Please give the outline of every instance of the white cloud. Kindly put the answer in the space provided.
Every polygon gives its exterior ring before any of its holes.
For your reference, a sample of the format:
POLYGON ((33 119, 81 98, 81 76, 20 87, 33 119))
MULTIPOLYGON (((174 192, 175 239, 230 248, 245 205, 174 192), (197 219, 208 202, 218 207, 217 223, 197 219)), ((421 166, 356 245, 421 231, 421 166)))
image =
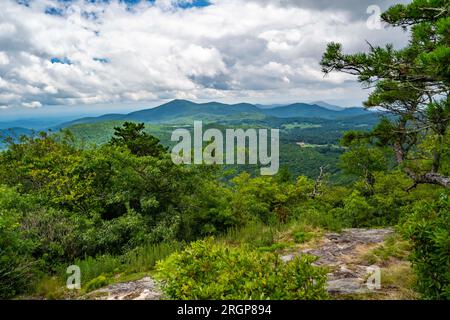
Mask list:
POLYGON ((31 101, 33 102, 26 103, 22 103, 22 106, 28 108, 38 108, 42 107, 42 104, 40 102, 36 101, 31 101))
POLYGON ((8 55, 5 53, 0 51, 0 65, 5 65, 9 64, 9 60, 10 62, 8 55))
POLYGON ((375 44, 399 40, 404 41, 404 36, 391 30, 367 30, 364 20, 356 19, 348 10, 297 4, 281 1, 215 0, 211 6, 184 10, 174 8, 172 0, 158 0, 154 6, 144 2, 130 9, 116 1, 95 5, 81 0, 67 3, 50 0, 34 0, 28 8, 12 0, 3 0, 0 16, 0 105, 35 107, 51 104, 65 105, 162 100, 176 98, 234 101, 295 101, 332 99, 336 95, 347 97, 349 101, 360 101, 365 93, 348 76, 334 75, 324 79, 318 63, 328 41, 340 41, 350 50, 362 50, 366 48, 365 39, 375 44), (64 7, 64 17, 45 14, 45 9, 52 7, 64 7))

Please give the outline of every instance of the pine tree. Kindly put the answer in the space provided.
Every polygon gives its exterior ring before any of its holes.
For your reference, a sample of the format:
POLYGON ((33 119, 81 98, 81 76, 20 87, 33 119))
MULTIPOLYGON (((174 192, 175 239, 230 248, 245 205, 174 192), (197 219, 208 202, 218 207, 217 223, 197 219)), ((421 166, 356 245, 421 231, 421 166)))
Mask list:
POLYGON ((413 0, 409 5, 395 5, 382 14, 382 20, 389 25, 402 28, 410 33, 410 41, 407 47, 396 51, 392 45, 382 47, 369 45, 368 53, 344 54, 341 43, 330 43, 322 58, 321 65, 325 74, 337 71, 357 76, 359 81, 369 88, 374 89, 364 104, 366 108, 379 108, 394 116, 386 118, 371 132, 370 137, 375 144, 392 147, 397 163, 414 182, 413 187, 419 184, 433 184, 450 187, 449 167, 442 164, 449 161, 449 150, 450 97, 450 3, 446 0, 413 0))

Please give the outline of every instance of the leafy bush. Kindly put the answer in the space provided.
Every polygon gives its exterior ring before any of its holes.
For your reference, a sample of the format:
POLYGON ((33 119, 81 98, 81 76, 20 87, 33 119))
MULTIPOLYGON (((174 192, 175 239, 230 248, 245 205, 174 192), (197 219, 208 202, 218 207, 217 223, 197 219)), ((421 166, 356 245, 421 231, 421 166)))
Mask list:
POLYGON ((66 282, 67 278, 66 274, 64 272, 64 278, 55 276, 44 276, 36 282, 33 292, 36 296, 44 298, 48 300, 61 300, 65 298, 65 294, 67 294, 66 282))
POLYGON ((135 248, 124 255, 124 263, 126 266, 127 272, 144 272, 154 268, 157 262, 165 258, 174 252, 180 249, 180 245, 176 243, 160 243, 156 244, 151 244, 144 246, 135 248))
POLYGON ((233 212, 233 216, 237 218, 239 222, 244 223, 251 221, 260 221, 266 224, 275 224, 278 222, 285 222, 290 218, 291 207, 287 204, 292 204, 295 199, 299 196, 296 192, 297 191, 294 185, 287 183, 280 183, 271 177, 263 176, 253 178, 245 172, 232 179, 233 186, 232 189, 233 193, 229 205, 230 210, 233 212))
POLYGON ((276 235, 278 231, 278 225, 272 226, 273 225, 268 226, 260 222, 251 222, 239 227, 231 228, 220 238, 227 243, 235 245, 243 245, 243 244, 253 247, 251 248, 268 247, 274 244, 276 239, 276 235))
POLYGON ((275 243, 270 246, 266 246, 260 247, 259 246, 258 251, 263 252, 273 252, 277 251, 282 250, 288 247, 288 245, 284 243, 275 243))
POLYGON ((311 225, 309 226, 324 228, 328 230, 339 231, 344 227, 342 221, 335 217, 331 211, 324 208, 319 209, 306 207, 300 207, 295 210, 296 219, 298 223, 302 225, 311 225))
POLYGON ((296 243, 303 243, 308 241, 312 239, 314 235, 312 233, 301 231, 299 231, 294 234, 294 239, 296 243))
POLYGON ((355 190, 351 195, 343 199, 344 204, 343 208, 336 208, 332 210, 332 211, 336 218, 343 222, 344 225, 350 227, 366 227, 372 225, 372 223, 374 208, 367 202, 366 198, 362 196, 359 192, 355 190))
POLYGON ((109 284, 107 277, 103 275, 101 275, 93 279, 86 284, 84 289, 85 289, 86 292, 89 292, 94 290, 105 286, 109 284))
POLYGON ((29 287, 33 271, 33 263, 30 256, 31 248, 30 243, 24 240, 18 228, 19 226, 15 217, 11 212, 0 210, 0 299, 8 298, 23 292, 29 287))
MULTIPOLYGON (((38 257, 41 267, 47 267, 51 268, 59 264, 75 258, 80 255, 86 243, 82 237, 83 227, 86 227, 85 218, 73 214, 52 208, 46 208, 36 207, 26 212, 21 220, 21 228, 27 239, 33 242, 33 256, 38 257)), ((84 229, 85 233, 88 230, 84 229)))
POLYGON ((144 242, 146 231, 148 232, 145 226, 145 222, 140 214, 133 212, 132 212, 108 221, 104 221, 101 226, 96 230, 92 230, 93 234, 92 237, 95 245, 94 252, 106 252, 112 254, 121 254, 134 247, 144 242))
MULTIPOLYGON (((102 255, 94 258, 92 257, 87 257, 82 260, 75 260, 72 265, 76 265, 80 268, 81 276, 81 284, 87 283, 96 278, 102 275, 112 276, 116 273, 118 273, 123 270, 123 261, 121 257, 117 257, 109 255, 102 255)), ((66 268, 68 267, 66 266, 60 270, 60 277, 63 279, 67 279, 66 268)))
POLYGON ((431 202, 424 201, 416 203, 403 226, 403 231, 405 236, 412 244, 412 249, 411 260, 415 271, 418 277, 418 281, 417 285, 418 289, 426 299, 450 299, 450 238, 449 234, 450 230, 450 198, 443 193, 439 201, 431 202))
POLYGON ((181 252, 172 255, 164 261, 157 264, 157 269, 161 278, 164 279, 164 289, 168 296, 175 299, 295 299, 325 299, 327 295, 325 288, 326 270, 311 265, 315 258, 308 256, 303 256, 287 263, 282 262, 276 254, 260 252, 241 247, 235 248, 216 243, 211 239, 193 242, 188 248, 181 252))
MULTIPOLYGON (((160 243, 156 244, 150 244, 134 248, 123 255, 119 256, 114 256, 109 254, 99 255, 95 257, 87 257, 83 259, 76 259, 71 263, 80 267, 82 283, 87 283, 100 276, 112 277, 118 273, 122 273, 126 274, 146 272, 154 268, 157 261, 165 258, 180 248, 179 244, 175 243, 160 243)), ((67 278, 66 269, 68 263, 67 263, 60 266, 58 275, 60 280, 67 278)))
POLYGON ((31 258, 31 254, 33 247, 33 243, 27 240, 20 228, 20 212, 9 208, 15 204, 20 207, 24 204, 14 189, 0 186, 0 299, 8 298, 23 292, 29 288, 34 271, 34 264, 31 258))

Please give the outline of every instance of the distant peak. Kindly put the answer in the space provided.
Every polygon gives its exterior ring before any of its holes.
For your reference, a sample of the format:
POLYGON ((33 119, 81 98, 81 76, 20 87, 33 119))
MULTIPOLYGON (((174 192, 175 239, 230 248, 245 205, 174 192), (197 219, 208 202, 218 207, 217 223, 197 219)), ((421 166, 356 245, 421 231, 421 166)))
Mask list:
POLYGON ((188 103, 194 103, 188 100, 182 99, 175 99, 168 102, 169 103, 181 103, 179 102, 188 103))
POLYGON ((311 104, 317 105, 324 108, 335 111, 340 111, 344 109, 346 109, 345 108, 335 105, 322 101, 316 101, 311 103, 311 104))
POLYGON ((170 106, 174 105, 174 106, 178 105, 195 104, 195 103, 188 100, 180 99, 174 99, 160 106, 170 106))

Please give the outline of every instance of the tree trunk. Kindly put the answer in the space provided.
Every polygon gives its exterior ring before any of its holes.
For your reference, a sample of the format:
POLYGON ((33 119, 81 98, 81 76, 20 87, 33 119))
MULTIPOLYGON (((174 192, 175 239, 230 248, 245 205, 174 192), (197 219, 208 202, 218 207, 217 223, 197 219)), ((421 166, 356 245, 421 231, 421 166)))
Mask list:
POLYGON ((426 173, 422 175, 418 175, 408 168, 403 169, 414 182, 414 185, 410 188, 407 190, 414 188, 419 184, 432 184, 442 186, 446 188, 450 187, 450 177, 445 176, 438 173, 432 172, 426 173))
POLYGON ((447 177, 437 173, 431 172, 420 176, 418 182, 421 183, 426 183, 438 185, 442 186, 447 188, 450 187, 450 177, 447 177))

